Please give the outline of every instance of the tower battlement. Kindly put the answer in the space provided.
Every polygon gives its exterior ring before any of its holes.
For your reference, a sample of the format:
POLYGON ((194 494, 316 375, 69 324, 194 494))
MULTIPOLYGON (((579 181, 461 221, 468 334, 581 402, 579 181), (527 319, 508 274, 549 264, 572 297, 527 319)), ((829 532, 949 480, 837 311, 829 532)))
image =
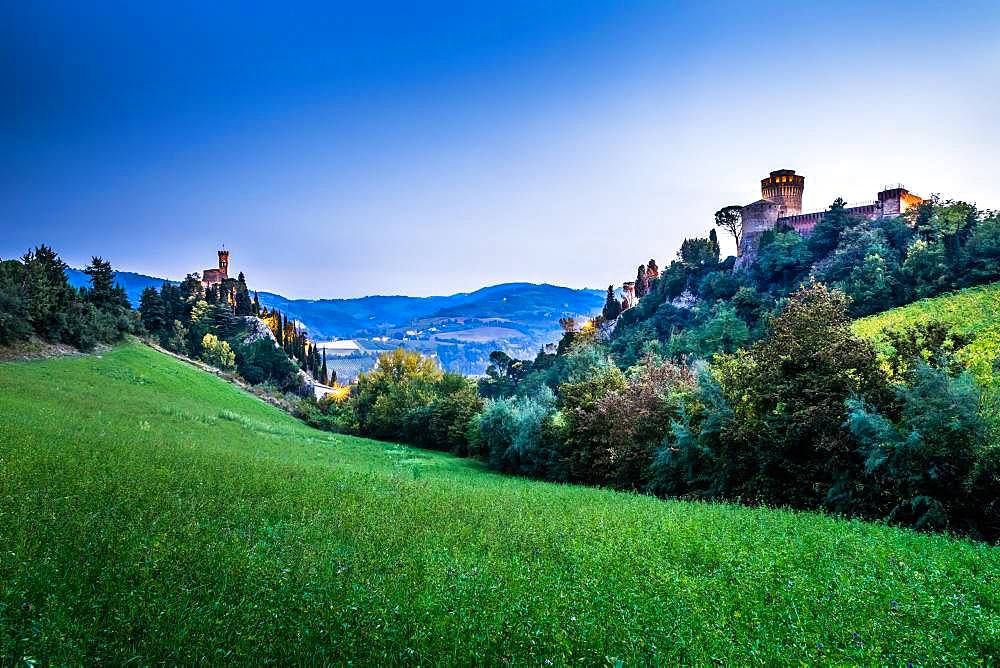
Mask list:
POLYGON ((786 169, 772 171, 768 177, 761 180, 761 194, 762 198, 778 203, 783 209, 783 215, 787 216, 800 214, 802 210, 802 197, 804 189, 805 176, 796 174, 794 170, 786 169))

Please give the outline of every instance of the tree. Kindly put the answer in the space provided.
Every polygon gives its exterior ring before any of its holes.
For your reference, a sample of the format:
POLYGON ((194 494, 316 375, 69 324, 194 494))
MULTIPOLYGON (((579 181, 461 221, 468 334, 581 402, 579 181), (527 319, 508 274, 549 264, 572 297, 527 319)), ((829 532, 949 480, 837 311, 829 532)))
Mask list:
POLYGON ((129 308, 127 297, 123 289, 114 283, 115 274, 110 263, 97 256, 93 256, 91 262, 83 271, 90 276, 91 287, 85 293, 87 300, 99 309, 106 310, 114 308, 129 308))
POLYGON ((17 260, 0 261, 0 344, 5 345, 28 339, 31 333, 31 327, 29 323, 23 288, 24 266, 17 260))
POLYGON ((716 263, 718 260, 721 255, 721 249, 719 244, 716 230, 713 228, 709 230, 709 241, 714 249, 714 254, 716 258, 716 263))
POLYGON ((180 320, 174 320, 171 332, 165 344, 166 348, 179 354, 186 355, 188 352, 188 339, 189 333, 180 320))
POLYGON ((731 205, 722 208, 715 213, 715 225, 728 233, 734 239, 737 249, 737 256, 740 251, 740 244, 743 232, 742 207, 731 205))
POLYGON ((141 294, 139 309, 141 320, 146 329, 150 334, 159 335, 166 330, 167 322, 164 304, 159 292, 151 286, 144 289, 141 294))
POLYGON ((1000 279, 1000 213, 993 213, 979 222, 965 246, 966 264, 968 275, 962 282, 966 285, 973 285, 1000 279))
POLYGON ((240 272, 236 281, 234 314, 238 316, 255 316, 259 308, 259 302, 255 308, 255 304, 250 298, 248 289, 243 272, 240 272))
POLYGON ((69 286, 65 273, 66 265, 51 248, 43 244, 28 252, 21 258, 24 269, 22 284, 29 322, 38 334, 48 339, 58 341, 67 333, 67 316, 70 306, 76 299, 76 292, 69 286))
POLYGON ((326 385, 329 385, 330 383, 328 372, 327 361, 327 353, 324 347, 323 351, 321 373, 321 382, 326 385))
POLYGON ((943 242, 935 241, 928 242, 921 238, 916 238, 908 249, 906 258, 902 264, 901 271, 912 297, 921 298, 933 296, 951 289, 952 285, 952 266, 949 261, 947 251, 943 242))
POLYGON ((884 310, 894 305, 899 283, 899 257, 889 243, 882 229, 866 221, 842 231, 837 247, 829 256, 814 267, 817 278, 845 292, 851 299, 851 312, 853 316, 860 316, 884 310))
POLYGON ((831 205, 823 217, 815 226, 809 235, 808 246, 814 260, 818 261, 822 259, 837 247, 842 232, 850 226, 858 221, 849 214, 846 209, 846 202, 841 198, 837 198, 831 205))
POLYGON ((811 259, 808 243, 801 235, 793 231, 769 231, 761 236, 756 263, 753 266, 752 270, 762 290, 773 289, 780 293, 784 293, 794 286, 808 271, 811 259))
POLYGON ((186 321, 190 318, 189 306, 183 299, 179 286, 176 286, 169 282, 164 282, 161 287, 159 292, 159 296, 163 306, 165 323, 168 329, 173 320, 178 319, 186 321))
POLYGON ((872 345, 857 338, 852 332, 846 295, 813 282, 795 292, 782 312, 773 319, 767 336, 748 351, 717 358, 713 365, 727 403, 732 407, 733 417, 720 440, 720 450, 714 454, 723 464, 719 474, 725 495, 805 508, 824 507, 838 511, 855 511, 867 492, 854 483, 861 479, 863 464, 855 443, 846 427, 846 400, 858 397, 878 403, 884 401, 888 386, 872 345))
POLYGON ((209 307, 208 320, 212 330, 219 338, 228 339, 239 333, 243 323, 233 314, 231 309, 225 302, 213 304, 209 307))
POLYGON ((267 382, 274 383, 283 391, 293 391, 298 389, 297 369, 284 352, 275 346, 270 339, 259 339, 249 346, 241 346, 237 352, 236 359, 238 372, 246 381, 252 384, 267 382))
POLYGON ((621 305, 616 296, 613 285, 609 285, 607 290, 606 301, 602 311, 602 314, 606 321, 611 322, 618 318, 621 313, 621 305))
POLYGON ((490 363, 485 372, 486 376, 479 385, 484 396, 490 397, 507 396, 517 393, 520 383, 531 371, 533 367, 532 361, 513 358, 503 351, 496 350, 490 353, 489 357, 490 363))
POLYGON ((406 438, 406 417, 412 410, 429 405, 435 396, 435 384, 444 376, 434 361, 415 352, 398 348, 394 351, 380 354, 376 368, 360 375, 353 398, 360 429, 363 434, 389 440, 406 438))
POLYGON ((259 299, 258 293, 255 289, 254 293, 253 306, 254 311, 253 315, 259 316, 261 313, 261 307, 259 299))
POLYGON ((213 307, 207 302, 203 300, 199 300, 193 304, 188 332, 188 342, 187 347, 193 357, 200 354, 201 350, 202 341, 205 335, 210 332, 213 324, 212 313, 213 307))
POLYGON ((230 370, 235 369, 235 355, 226 341, 220 339, 213 334, 207 332, 204 336, 201 342, 202 351, 202 359, 208 363, 222 370, 230 370))
MULTIPOLYGON (((592 481, 628 489, 645 489, 649 470, 654 454, 673 421, 677 420, 684 395, 694 389, 694 378, 688 368, 647 355, 642 362, 629 370, 623 384, 616 373, 600 373, 594 378, 603 378, 607 385, 599 390, 588 382, 568 388, 574 394, 583 386, 588 392, 601 393, 593 403, 582 401, 570 415, 575 430, 588 436, 586 443, 571 436, 567 438, 567 452, 573 465, 570 470, 592 481), (588 472, 581 469, 588 465, 592 467, 588 472)), ((565 407, 573 402, 564 402, 565 407)))
POLYGON ((947 369, 933 366, 921 361, 910 372, 908 382, 897 387, 896 394, 900 408, 897 422, 861 401, 850 401, 850 429, 862 446, 865 457, 865 471, 884 491, 887 498, 886 519, 914 526, 919 529, 942 529, 966 522, 975 516, 984 499, 971 497, 968 492, 976 475, 976 469, 989 445, 989 429, 979 411, 981 403, 979 391, 968 374, 950 375, 947 369))
POLYGON ((717 243, 713 243, 710 238, 693 238, 683 240, 678 256, 681 261, 686 268, 695 270, 707 267, 714 268, 719 262, 719 249, 717 243))
POLYGON ((656 263, 654 259, 650 259, 647 265, 647 276, 649 279, 651 281, 659 277, 659 270, 656 263))
POLYGON ((732 353, 750 341, 750 332, 745 322, 737 314, 735 307, 720 299, 711 307, 707 319, 699 326, 690 328, 670 338, 670 351, 672 355, 680 357, 688 355, 707 358, 717 353, 732 353))
POLYGON ((204 299, 205 295, 205 291, 202 283, 197 273, 188 273, 179 286, 180 297, 185 303, 192 304, 199 300, 204 299))
POLYGON ((649 293, 649 280, 647 276, 645 264, 639 264, 637 272, 637 276, 635 284, 635 290, 636 298, 640 299, 649 293))

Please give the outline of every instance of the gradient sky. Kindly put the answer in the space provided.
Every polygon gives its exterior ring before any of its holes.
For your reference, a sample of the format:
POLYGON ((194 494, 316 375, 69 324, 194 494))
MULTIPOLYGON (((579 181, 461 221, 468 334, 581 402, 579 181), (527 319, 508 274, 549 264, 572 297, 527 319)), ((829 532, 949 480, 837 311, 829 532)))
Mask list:
POLYGON ((664 2, 250 3, 194 2, 9 3, 0 13, 0 257, 17 256, 34 243, 49 243, 76 267, 96 253, 111 259, 117 268, 173 278, 214 265, 218 245, 231 248, 233 270, 245 270, 252 287, 298 297, 452 293, 510 280, 599 288, 631 278, 640 260, 669 261, 684 237, 706 234, 716 208, 759 198, 759 180, 773 169, 790 167, 806 175, 805 208, 822 209, 839 194, 849 201, 871 199, 883 184, 900 181, 919 194, 937 193, 1000 208, 1000 6, 999 2, 671 3, 664 2))

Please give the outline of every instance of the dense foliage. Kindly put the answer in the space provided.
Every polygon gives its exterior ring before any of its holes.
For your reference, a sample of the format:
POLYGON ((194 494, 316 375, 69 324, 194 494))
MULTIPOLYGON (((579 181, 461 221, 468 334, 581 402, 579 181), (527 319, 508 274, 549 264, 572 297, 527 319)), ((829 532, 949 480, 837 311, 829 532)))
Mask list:
POLYGON ((94 256, 84 272, 90 276, 90 286, 75 290, 69 285, 65 273, 66 265, 50 247, 43 245, 29 251, 19 260, 0 261, 0 345, 10 345, 28 340, 32 334, 52 343, 65 343, 88 351, 98 343, 112 343, 140 330, 138 319, 130 307, 124 291, 114 283, 114 272, 109 262, 94 256))

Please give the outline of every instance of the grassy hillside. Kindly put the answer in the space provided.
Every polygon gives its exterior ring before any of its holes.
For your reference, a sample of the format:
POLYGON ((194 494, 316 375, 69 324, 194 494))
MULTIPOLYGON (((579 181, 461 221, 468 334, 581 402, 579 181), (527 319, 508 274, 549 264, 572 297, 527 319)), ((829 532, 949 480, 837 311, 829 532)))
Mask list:
POLYGON ((901 329, 914 324, 941 321, 949 324, 956 331, 971 338, 971 342, 956 355, 985 387, 1000 391, 1000 378, 995 373, 995 366, 1000 357, 1000 283, 994 283, 924 300, 859 320, 855 324, 855 330, 860 336, 874 341, 881 351, 890 352, 883 331, 901 329))
POLYGON ((0 664, 30 659, 63 663, 357 662, 362 663, 616 663, 789 663, 810 662, 964 664, 995 658, 1000 650, 1000 550, 984 545, 810 514, 680 502, 500 477, 448 456, 317 432, 213 377, 143 347, 131 344, 100 356, 0 365, 0 664))

